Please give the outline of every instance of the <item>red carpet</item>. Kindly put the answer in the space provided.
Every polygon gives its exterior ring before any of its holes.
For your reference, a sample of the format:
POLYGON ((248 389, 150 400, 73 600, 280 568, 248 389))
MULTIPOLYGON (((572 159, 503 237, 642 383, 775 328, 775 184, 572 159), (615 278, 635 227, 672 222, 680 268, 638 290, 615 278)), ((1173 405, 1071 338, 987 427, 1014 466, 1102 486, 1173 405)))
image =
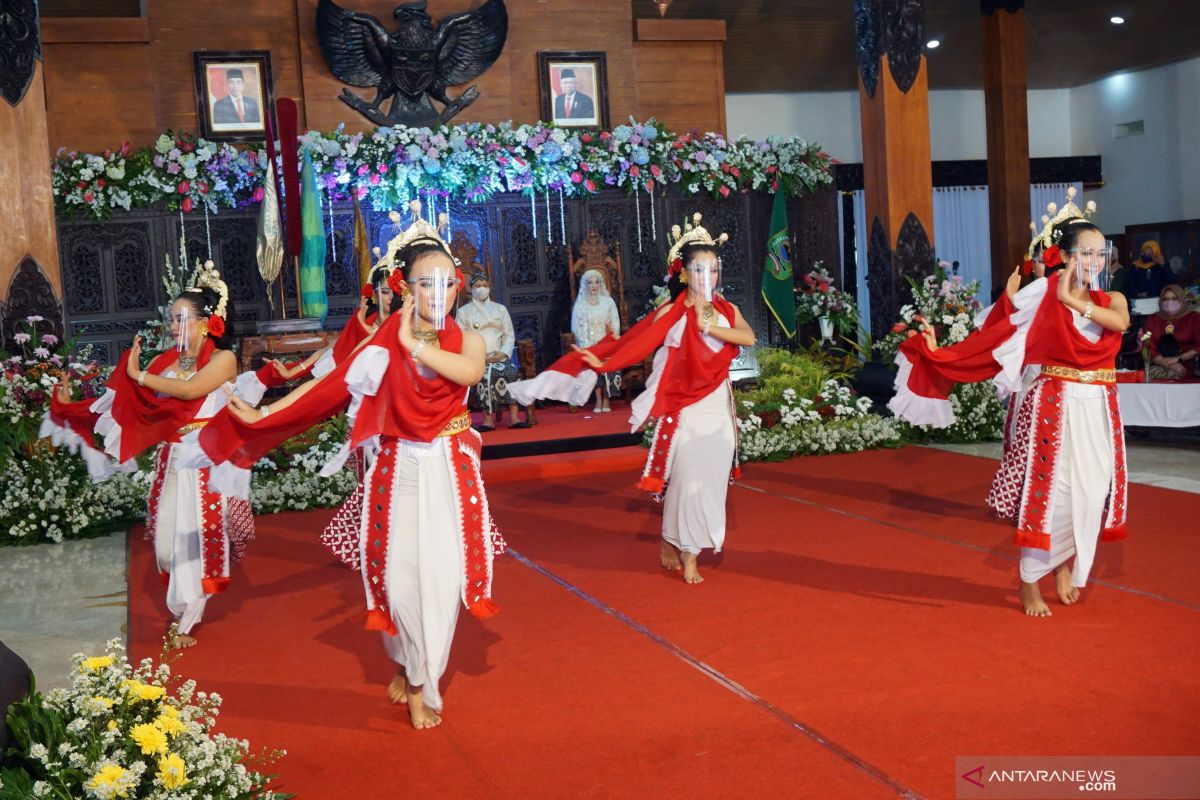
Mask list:
MULTIPOLYGON (((608 413, 594 413, 590 404, 573 414, 568 412, 566 404, 554 404, 535 411, 536 425, 528 429, 509 429, 507 408, 497 418, 498 426, 496 430, 483 433, 484 445, 509 444, 630 432, 629 420, 630 413, 628 404, 619 399, 612 402, 612 411, 608 413)), ((476 411, 472 416, 474 425, 482 424, 483 415, 476 411)), ((518 418, 525 419, 523 410, 518 418)))
MULTIPOLYGON (((497 564, 498 616, 483 623, 463 615, 446 679, 446 722, 435 732, 415 732, 382 692, 391 670, 376 637, 361 630, 361 583, 317 544, 315 534, 330 512, 266 517, 231 590, 211 602, 200 645, 184 654, 178 669, 227 698, 221 724, 233 735, 291 751, 277 769, 300 798, 414 796, 659 797, 953 797, 955 755, 1194 755, 1198 748, 1200 616, 1195 579, 1183 571, 1200 553, 1190 522, 1200 516, 1200 496, 1132 486, 1131 539, 1102 547, 1097 576, 1077 608, 1057 605, 1051 619, 1028 619, 1017 610, 1011 528, 988 517, 981 503, 995 462, 916 448, 749 466, 731 493, 728 545, 718 564, 702 562, 706 583, 692 588, 656 568, 658 508, 632 488, 637 470, 493 484, 492 507, 512 546, 534 566, 506 557, 497 564)), ((138 538, 131 557, 131 649, 137 657, 155 651, 165 615, 149 547, 138 538)))

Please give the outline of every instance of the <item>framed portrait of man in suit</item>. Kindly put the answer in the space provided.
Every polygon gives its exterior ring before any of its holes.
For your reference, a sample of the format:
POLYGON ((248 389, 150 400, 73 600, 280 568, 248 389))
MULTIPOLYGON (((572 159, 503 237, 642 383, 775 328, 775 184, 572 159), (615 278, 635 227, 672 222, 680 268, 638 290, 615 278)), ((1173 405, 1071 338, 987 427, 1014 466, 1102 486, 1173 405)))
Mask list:
POLYGON ((541 92, 541 119, 565 127, 604 129, 608 127, 608 103, 605 53, 600 51, 576 52, 555 52, 543 51, 538 53, 539 81, 541 92))
POLYGON ((274 108, 269 51, 195 51, 193 55, 197 106, 200 135, 210 140, 227 141, 251 141, 266 139, 267 115, 272 113, 274 108))

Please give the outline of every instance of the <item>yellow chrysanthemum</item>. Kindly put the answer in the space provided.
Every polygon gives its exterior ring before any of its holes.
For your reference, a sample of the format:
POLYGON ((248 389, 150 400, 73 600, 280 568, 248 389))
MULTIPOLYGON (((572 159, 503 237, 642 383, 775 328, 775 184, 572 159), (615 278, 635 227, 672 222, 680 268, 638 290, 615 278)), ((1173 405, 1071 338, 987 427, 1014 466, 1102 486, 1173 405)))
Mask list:
POLYGON ((90 657, 84 660, 81 664, 81 668, 91 673, 110 666, 114 663, 114 659, 110 656, 100 656, 98 657, 90 657))
POLYGON ((167 751, 168 745, 166 734, 154 724, 140 724, 133 727, 131 731, 131 736, 135 743, 141 748, 141 752, 148 755, 157 754, 161 755, 167 751))
POLYGON ((180 715, 179 710, 170 704, 164 703, 159 706, 160 714, 163 716, 178 719, 180 715))
POLYGON ((186 765, 182 758, 176 753, 171 753, 158 761, 159 769, 157 776, 167 790, 179 789, 189 782, 186 776, 186 765))
POLYGON ((112 698, 101 696, 95 696, 91 698, 91 702, 101 706, 106 709, 111 709, 115 702, 112 698))
POLYGON ((101 768, 88 782, 88 787, 102 798, 126 797, 128 792, 128 788, 122 788, 119 784, 128 771, 119 765, 110 764, 101 768))
POLYGON ((117 730, 119 726, 118 725, 115 720, 109 720, 107 724, 107 729, 111 731, 112 730, 117 730))
POLYGON ((163 714, 154 720, 154 725, 166 734, 171 735, 175 735, 183 732, 186 728, 185 724, 176 716, 170 716, 163 714))
POLYGON ((126 679, 122 684, 128 688, 130 696, 138 700, 158 700, 164 696, 165 690, 163 687, 146 684, 134 680, 126 679))

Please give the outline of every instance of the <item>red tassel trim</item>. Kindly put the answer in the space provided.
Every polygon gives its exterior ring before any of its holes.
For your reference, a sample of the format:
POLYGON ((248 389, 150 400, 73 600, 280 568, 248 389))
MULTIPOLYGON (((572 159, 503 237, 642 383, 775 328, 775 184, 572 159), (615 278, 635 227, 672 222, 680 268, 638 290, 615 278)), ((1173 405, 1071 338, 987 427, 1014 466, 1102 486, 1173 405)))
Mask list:
POLYGON ((1029 530, 1024 530, 1018 529, 1014 536, 1013 543, 1018 546, 1048 551, 1050 550, 1051 536, 1047 533, 1041 533, 1029 530))
POLYGON ((734 479, 740 479, 742 476, 742 472, 740 464, 734 466, 731 473, 731 477, 734 479))
POLYGON ((395 636, 398 632, 394 623, 390 616, 379 609, 372 609, 367 612, 367 617, 364 626, 365 630, 375 630, 384 631, 390 635, 395 636))
POLYGON ((170 572, 161 572, 161 570, 159 574, 162 583, 164 587, 169 587, 170 579, 170 572))
POLYGON ((469 605, 469 611, 474 617, 484 619, 495 616, 498 612, 499 608, 494 602, 489 599, 482 599, 469 605))
POLYGON ((206 595, 214 595, 226 589, 230 583, 230 578, 226 577, 221 577, 217 578, 202 578, 202 588, 206 595))
POLYGON ((636 484, 637 489, 650 493, 661 493, 664 489, 664 481, 660 478, 649 476, 642 476, 636 484))
POLYGON ((1126 524, 1122 524, 1114 527, 1103 529, 1101 533, 1100 540, 1103 542, 1111 542, 1124 540, 1129 536, 1126 524))

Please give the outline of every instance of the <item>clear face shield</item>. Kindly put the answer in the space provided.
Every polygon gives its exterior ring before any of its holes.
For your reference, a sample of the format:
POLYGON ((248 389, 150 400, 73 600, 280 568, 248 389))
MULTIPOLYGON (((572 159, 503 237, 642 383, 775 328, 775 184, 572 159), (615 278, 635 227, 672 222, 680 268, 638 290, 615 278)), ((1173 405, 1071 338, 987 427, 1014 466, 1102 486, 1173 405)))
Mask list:
POLYGON ((444 330, 446 317, 457 288, 457 279, 453 270, 442 265, 433 268, 426 274, 415 279, 410 282, 417 294, 421 316, 426 316, 436 330, 444 330))
POLYGON ((191 332, 192 320, 189 306, 185 303, 180 309, 176 316, 178 334, 175 338, 175 347, 178 352, 183 353, 187 350, 191 332))
POLYGON ((1071 250, 1070 255, 1075 264, 1074 281, 1074 288, 1083 288, 1092 291, 1109 291, 1109 266, 1111 262, 1113 246, 1111 240, 1105 240, 1103 246, 1097 248, 1088 246, 1078 247, 1071 250))
POLYGON ((697 292, 702 295, 706 303, 711 303, 720 281, 720 263, 718 259, 710 255, 702 255, 693 260, 689 266, 689 282, 693 281, 697 292))

